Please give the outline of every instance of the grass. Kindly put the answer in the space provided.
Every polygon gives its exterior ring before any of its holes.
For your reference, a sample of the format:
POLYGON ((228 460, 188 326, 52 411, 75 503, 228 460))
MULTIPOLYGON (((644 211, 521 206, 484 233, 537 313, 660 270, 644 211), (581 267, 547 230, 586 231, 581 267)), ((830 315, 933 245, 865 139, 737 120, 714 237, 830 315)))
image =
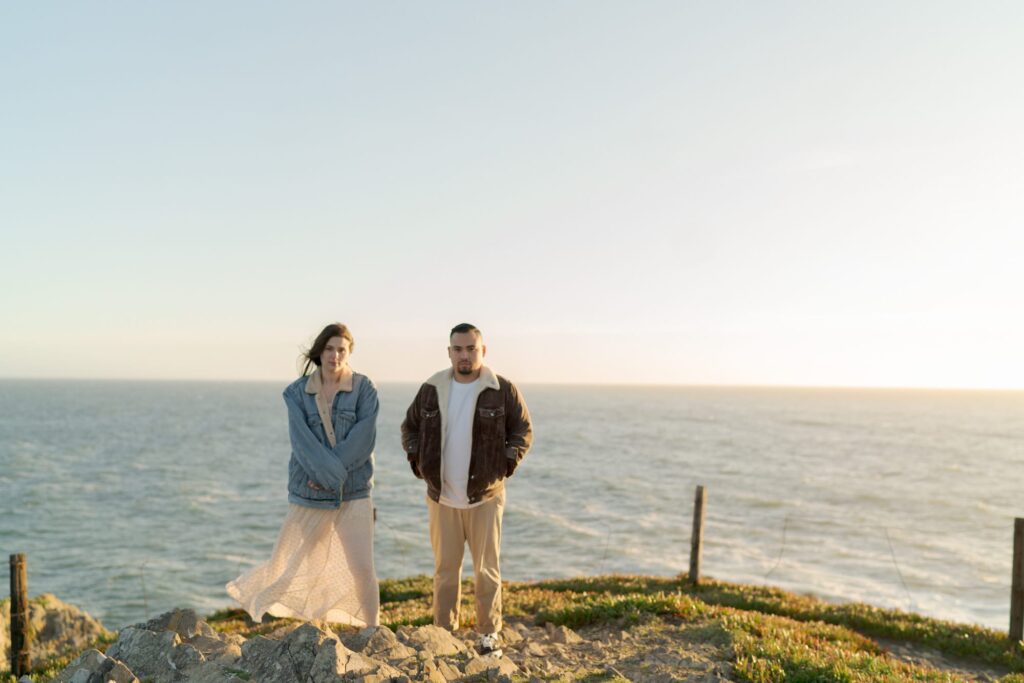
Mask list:
POLYGON ((846 628, 818 622, 803 623, 772 615, 732 610, 722 618, 725 628, 734 636, 735 672, 744 679, 756 683, 768 683, 778 681, 810 682, 819 681, 947 681, 952 677, 944 673, 911 665, 884 656, 874 642, 846 628))
POLYGON ((812 597, 795 595, 778 589, 711 581, 694 589, 686 588, 689 593, 708 603, 787 617, 800 621, 819 621, 848 628, 867 635, 923 645, 952 656, 973 659, 999 666, 1004 666, 1014 671, 1024 672, 1024 642, 1011 643, 1005 633, 982 627, 934 619, 899 610, 878 608, 860 603, 831 604, 812 597))
MULTIPOLYGON (((546 590, 578 596, 575 601, 586 600, 586 596, 649 596, 674 592, 693 598, 708 606, 730 607, 736 610, 785 617, 800 622, 818 622, 843 627, 863 635, 925 646, 946 655, 1004 668, 1024 674, 1024 642, 1011 642, 1005 633, 978 626, 940 620, 898 610, 878 608, 860 603, 831 604, 813 597, 797 595, 776 588, 745 585, 709 580, 696 587, 689 586, 684 576, 672 579, 655 577, 616 577, 612 576, 546 581, 530 585, 530 590, 546 590)), ((573 620, 579 624, 581 616, 573 615, 573 620)))
MULTIPOLYGON (((950 674, 904 663, 885 655, 870 638, 881 638, 925 647, 947 656, 1010 672, 1001 683, 1024 683, 1024 642, 1011 642, 1004 633, 982 627, 929 618, 916 614, 857 603, 835 604, 777 589, 709 580, 694 588, 683 577, 605 576, 506 584, 504 603, 505 613, 574 628, 609 623, 628 626, 650 617, 670 617, 692 622, 709 618, 719 622, 732 639, 737 676, 753 683, 781 681, 956 681, 950 674)), ((394 582, 382 582, 382 620, 392 626, 430 622, 430 578, 420 577, 394 582)), ((462 614, 472 622, 472 588, 468 580, 463 587, 462 614)), ((606 680, 607 673, 598 671, 593 680, 606 680)))
MULTIPOLYGON (((689 586, 684 577, 605 576, 505 584, 504 614, 572 628, 612 624, 619 628, 665 618, 710 629, 729 642, 736 678, 753 683, 959 681, 947 672, 909 664, 887 656, 871 638, 881 638, 925 647, 955 658, 1007 672, 1000 683, 1024 683, 1024 642, 1011 642, 1003 632, 855 603, 834 604, 776 589, 708 580, 696 587, 689 586)), ((381 622, 392 628, 431 623, 432 580, 428 576, 381 581, 381 622)), ((268 618, 256 625, 239 609, 214 612, 207 620, 215 629, 248 637, 268 634, 291 620, 268 618)), ((596 662, 593 669, 578 672, 577 681, 622 681, 615 671, 596 662)), ((50 662, 33 674, 33 680, 47 680, 73 660, 73 654, 50 662)), ((473 625, 473 584, 468 580, 463 583, 462 613, 465 625, 473 625)), ((103 651, 109 641, 96 644, 103 651)), ((0 677, 0 681, 14 681, 13 677, 0 677)), ((231 672, 244 679, 244 671, 231 672)))

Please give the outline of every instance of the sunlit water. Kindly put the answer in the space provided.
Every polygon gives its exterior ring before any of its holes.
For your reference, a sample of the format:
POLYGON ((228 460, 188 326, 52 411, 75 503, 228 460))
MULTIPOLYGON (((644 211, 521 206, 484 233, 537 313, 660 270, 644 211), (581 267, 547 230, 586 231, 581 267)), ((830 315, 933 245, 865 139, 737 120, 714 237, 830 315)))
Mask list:
MULTIPOLYGON (((528 386, 522 387, 535 420, 535 446, 509 485, 502 549, 504 578, 526 579, 615 572, 674 575, 687 569, 694 490, 701 483, 708 491, 703 570, 715 578, 781 586, 831 599, 857 600, 1007 629, 1013 518, 1024 515, 1024 393, 764 389, 528 386)), ((229 604, 223 583, 268 556, 287 506, 284 487, 289 446, 280 385, 259 383, 87 382, 1 381, 0 386, 0 552, 28 554, 31 593, 48 591, 83 607, 114 629, 178 605, 208 612, 229 604)), ((423 483, 413 478, 400 448, 398 426, 416 386, 383 384, 376 454, 377 566, 381 578, 431 572, 423 483)))

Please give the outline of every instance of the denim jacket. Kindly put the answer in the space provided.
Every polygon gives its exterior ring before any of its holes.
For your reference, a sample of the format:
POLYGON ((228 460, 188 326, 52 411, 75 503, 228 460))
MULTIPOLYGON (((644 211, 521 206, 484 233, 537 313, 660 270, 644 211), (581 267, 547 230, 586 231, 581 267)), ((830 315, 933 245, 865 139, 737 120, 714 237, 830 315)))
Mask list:
POLYGON ((332 412, 336 444, 332 449, 325 432, 317 406, 315 394, 306 390, 311 376, 303 376, 284 389, 283 396, 287 408, 292 454, 289 462, 288 495, 290 503, 316 508, 337 509, 342 501, 368 497, 373 486, 374 450, 379 403, 375 387, 369 377, 353 372, 352 391, 338 391, 333 401, 332 412), (309 487, 310 479, 321 489, 309 487))

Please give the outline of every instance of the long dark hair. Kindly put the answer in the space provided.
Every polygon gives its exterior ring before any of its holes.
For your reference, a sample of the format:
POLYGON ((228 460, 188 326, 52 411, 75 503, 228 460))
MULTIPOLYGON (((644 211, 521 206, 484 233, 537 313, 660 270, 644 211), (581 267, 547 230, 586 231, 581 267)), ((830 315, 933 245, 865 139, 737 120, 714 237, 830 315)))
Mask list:
POLYGON ((354 348, 354 339, 347 326, 341 323, 331 323, 324 327, 322 331, 318 334, 311 347, 300 356, 300 364, 304 362, 304 367, 301 373, 302 376, 310 374, 314 367, 319 368, 321 364, 321 356, 329 340, 334 337, 341 337, 348 340, 350 345, 350 353, 354 348))

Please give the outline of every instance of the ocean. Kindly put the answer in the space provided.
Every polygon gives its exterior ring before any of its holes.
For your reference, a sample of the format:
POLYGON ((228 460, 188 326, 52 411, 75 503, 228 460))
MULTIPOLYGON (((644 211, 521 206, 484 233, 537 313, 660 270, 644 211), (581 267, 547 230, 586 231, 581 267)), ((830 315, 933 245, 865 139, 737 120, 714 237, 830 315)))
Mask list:
MULTIPOLYGON (((833 600, 853 600, 1006 630, 1008 624, 1013 518, 1024 517, 1024 392, 525 385, 521 386, 534 418, 535 446, 508 485, 502 552, 503 577, 514 580, 614 573, 674 575, 687 570, 695 486, 706 486, 707 504, 702 572, 717 579, 772 585, 833 600)), ((30 593, 50 592, 85 609, 115 630, 179 605, 206 613, 231 604, 224 583, 268 557, 287 507, 285 484, 289 447, 281 383, 2 380, 0 384, 0 553, 27 553, 30 593)), ((399 426, 416 384, 382 384, 376 460, 376 565, 380 578, 431 573, 424 484, 412 476, 400 446, 399 426)))

